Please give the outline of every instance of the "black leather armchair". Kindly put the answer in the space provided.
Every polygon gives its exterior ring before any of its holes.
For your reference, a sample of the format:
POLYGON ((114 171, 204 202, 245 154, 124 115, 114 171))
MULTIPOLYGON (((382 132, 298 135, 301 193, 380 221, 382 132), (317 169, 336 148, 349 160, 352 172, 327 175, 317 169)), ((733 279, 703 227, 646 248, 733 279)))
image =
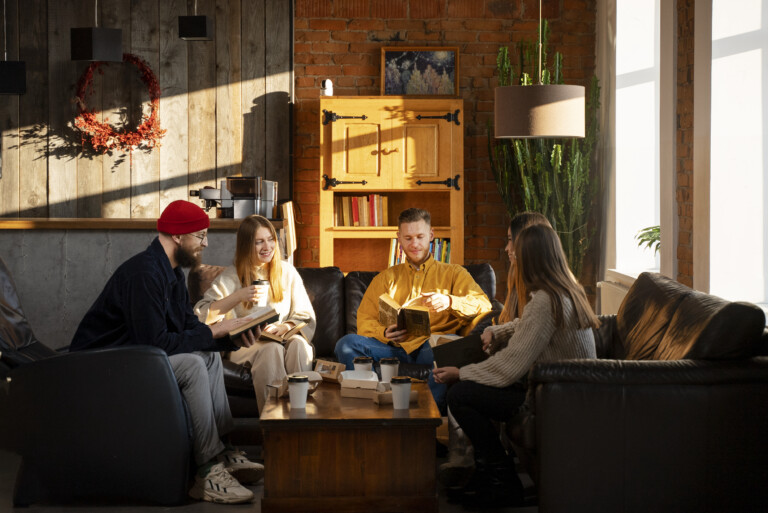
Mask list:
POLYGON ((768 511, 768 382, 768 358, 754 355, 763 354, 768 340, 763 312, 753 304, 729 302, 688 288, 658 274, 642 273, 630 290, 616 316, 605 316, 597 337, 598 360, 575 360, 536 364, 529 374, 530 411, 517 416, 510 429, 514 440, 534 462, 541 512, 546 513, 675 511, 679 512, 768 511))
POLYGON ((65 502, 84 499, 113 500, 137 502, 149 501, 169 505, 186 502, 191 449, 188 425, 182 398, 166 355, 159 349, 147 346, 135 346, 75 353, 57 353, 37 340, 23 312, 13 281, 5 264, 0 260, 0 371, 8 379, 0 396, 0 442, 8 449, 19 454, 22 460, 16 481, 13 502, 18 507, 41 501, 65 502))

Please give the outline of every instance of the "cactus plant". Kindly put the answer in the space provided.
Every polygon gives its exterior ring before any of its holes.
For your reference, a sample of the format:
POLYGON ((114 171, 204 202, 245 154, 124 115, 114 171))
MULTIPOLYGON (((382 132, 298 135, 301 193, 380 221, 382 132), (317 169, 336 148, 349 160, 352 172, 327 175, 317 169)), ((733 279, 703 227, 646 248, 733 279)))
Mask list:
MULTIPOLYGON (((488 145, 491 168, 500 193, 510 217, 523 210, 539 211, 545 215, 559 235, 572 272, 578 277, 581 273, 583 258, 589 248, 595 229, 589 222, 591 211, 599 192, 594 151, 598 133, 599 85, 597 78, 592 77, 586 103, 586 130, 584 139, 494 139, 490 123, 488 127, 488 145)), ((538 67, 537 43, 523 42, 516 47, 518 55, 517 74, 520 86, 531 85, 531 71, 535 74, 538 67)), ((549 30, 547 21, 543 19, 540 29, 542 33, 542 84, 563 84, 561 53, 555 53, 553 70, 547 69, 546 59, 549 30)), ((515 83, 515 72, 508 47, 500 47, 497 58, 497 69, 500 87, 515 83)))

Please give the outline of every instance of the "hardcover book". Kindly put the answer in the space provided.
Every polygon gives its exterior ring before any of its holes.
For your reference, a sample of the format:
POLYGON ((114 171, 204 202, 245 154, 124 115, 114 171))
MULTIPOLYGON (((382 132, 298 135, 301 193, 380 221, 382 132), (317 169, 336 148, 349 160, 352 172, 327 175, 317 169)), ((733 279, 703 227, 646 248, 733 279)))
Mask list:
POLYGON ((264 331, 262 332, 259 340, 274 341, 283 344, 308 324, 302 321, 297 324, 292 328, 288 331, 282 335, 271 333, 264 331))
POLYGON ((396 324, 399 329, 406 329, 411 336, 428 336, 431 334, 429 313, 428 307, 416 304, 423 299, 420 297, 415 298, 401 306, 398 302, 393 299, 390 295, 385 293, 379 297, 379 320, 382 325, 387 326, 396 324))
POLYGON ((230 339, 237 341, 241 334, 250 329, 265 324, 269 324, 275 322, 279 319, 279 314, 271 307, 267 306, 265 307, 261 307, 244 318, 250 319, 248 322, 229 332, 230 339))
POLYGON ((482 341, 479 334, 461 338, 441 344, 437 345, 432 348, 436 368, 445 367, 459 367, 483 361, 490 356, 482 350, 482 341))

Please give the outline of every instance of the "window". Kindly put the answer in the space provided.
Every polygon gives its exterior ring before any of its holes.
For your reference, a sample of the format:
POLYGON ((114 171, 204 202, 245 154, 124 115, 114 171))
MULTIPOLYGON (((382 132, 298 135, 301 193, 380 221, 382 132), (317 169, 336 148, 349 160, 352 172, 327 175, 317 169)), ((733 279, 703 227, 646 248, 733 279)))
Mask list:
POLYGON ((765 152, 768 141, 768 45, 767 8, 761 0, 742 0, 738 2, 723 0, 696 1, 694 130, 697 135, 694 145, 694 287, 731 300, 741 300, 768 305, 768 180, 768 168, 765 152))

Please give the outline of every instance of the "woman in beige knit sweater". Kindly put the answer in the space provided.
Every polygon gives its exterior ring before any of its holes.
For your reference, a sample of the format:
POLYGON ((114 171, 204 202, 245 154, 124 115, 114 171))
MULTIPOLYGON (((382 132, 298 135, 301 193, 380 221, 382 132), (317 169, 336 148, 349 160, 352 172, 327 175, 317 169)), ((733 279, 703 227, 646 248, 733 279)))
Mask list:
POLYGON ((227 267, 214 281, 203 297, 195 306, 195 313, 201 321, 210 324, 225 318, 244 317, 256 309, 256 303, 266 294, 267 304, 277 311, 279 318, 277 322, 267 326, 263 331, 282 336, 300 323, 307 323, 303 328, 282 343, 260 340, 249 348, 233 352, 230 357, 236 363, 250 362, 252 379, 259 410, 262 410, 267 398, 267 385, 282 379, 289 373, 311 370, 314 351, 311 341, 316 327, 315 314, 300 275, 294 267, 281 259, 276 232, 269 220, 260 215, 253 215, 244 219, 238 227, 235 260, 235 265, 227 267), (252 285, 253 280, 265 280, 269 282, 269 289, 252 285))
POLYGON ((462 498, 478 505, 496 506, 520 504, 522 500, 522 485, 514 470, 514 465, 501 444, 493 420, 505 420, 514 415, 525 400, 525 387, 519 383, 535 362, 596 357, 593 329, 598 327, 598 321, 587 301, 585 293, 570 271, 558 237, 550 226, 534 225, 522 230, 515 242, 514 283, 517 294, 517 318, 510 322, 490 328, 494 341, 508 340, 506 346, 494 353, 485 361, 460 368, 448 367, 433 370, 436 382, 453 383, 448 393, 448 406, 459 425, 472 442, 475 453, 475 473, 472 480, 462 492, 462 498))

